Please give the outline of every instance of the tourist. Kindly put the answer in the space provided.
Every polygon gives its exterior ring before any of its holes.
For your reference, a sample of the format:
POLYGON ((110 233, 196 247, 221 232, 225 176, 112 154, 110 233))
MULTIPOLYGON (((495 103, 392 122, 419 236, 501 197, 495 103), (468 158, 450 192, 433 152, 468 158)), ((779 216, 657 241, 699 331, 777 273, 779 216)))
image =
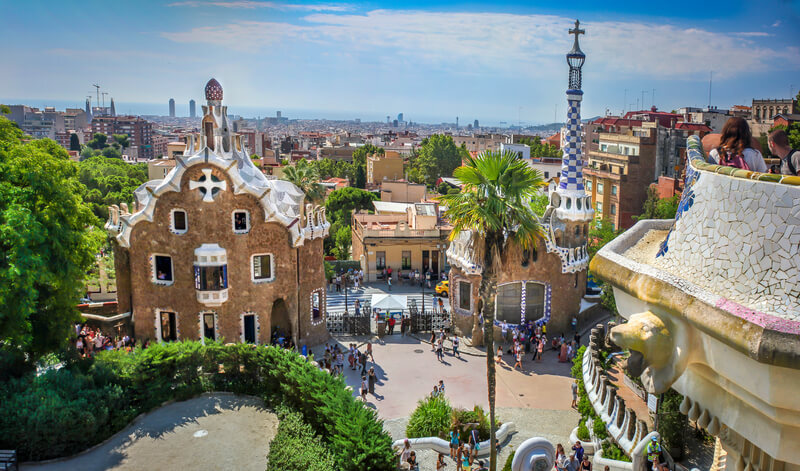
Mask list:
POLYGON ((408 459, 409 470, 413 471, 417 471, 419 470, 418 465, 416 461, 416 456, 415 451, 412 450, 408 459))
MULTIPOLYGON (((436 465, 436 471, 443 471, 446 466, 446 464, 444 460, 444 456, 441 452, 440 454, 439 452, 436 465)), ((452 457, 453 451, 451 447, 451 459, 452 457)))
POLYGON ((438 300, 438 304, 439 312, 442 313, 444 312, 444 303, 442 298, 439 298, 438 300))
POLYGON ((432 330, 431 332, 430 341, 432 347, 432 351, 435 351, 436 349, 436 336, 435 331, 432 330))
POLYGON ((589 459, 588 455, 584 455, 580 466, 580 471, 591 471, 592 469, 592 465, 589 459))
POLYGON ((462 460, 462 465, 465 469, 469 470, 471 467, 471 463, 472 459, 471 454, 471 446, 467 443, 463 443, 462 460))
POLYGON ((460 342, 458 336, 459 335, 455 335, 452 340, 453 356, 460 358, 460 354, 458 349, 459 347, 460 342))
POLYGON ((368 375, 368 392, 373 395, 375 395, 375 385, 377 381, 376 373, 375 372, 374 367, 370 367, 368 375))
POLYGON ((567 457, 564 451, 562 444, 558 443, 556 447, 555 466, 558 471, 567 471, 568 462, 569 462, 567 457))
POLYGON ((650 469, 654 471, 658 471, 660 462, 661 448, 657 436, 652 436, 650 442, 646 445, 645 452, 650 469))
POLYGON ((502 351, 502 347, 498 347, 496 358, 496 363, 498 364, 502 363, 502 356, 503 352, 502 351))
MULTIPOLYGON (((396 323, 394 316, 390 315, 388 320, 389 330, 389 332, 388 330, 389 335, 393 335, 394 328, 396 323)), ((402 331, 402 327, 401 325, 401 329, 402 331)))
POLYGON ((573 317, 571 321, 571 326, 573 331, 577 331, 577 318, 575 317, 573 317))
POLYGON ((544 348, 545 340, 543 336, 539 341, 537 348, 537 361, 541 361, 543 350, 544 348))
POLYGON ((567 355, 568 357, 568 346, 563 340, 560 344, 559 362, 567 362, 568 360, 567 355))
POLYGON ((408 469, 408 459, 410 458, 412 451, 410 443, 408 439, 404 439, 404 448, 399 452, 400 461, 400 465, 402 469, 405 465, 405 469, 408 469))
POLYGON ((567 347, 567 360, 570 361, 574 358, 574 352, 573 343, 569 343, 567 347))
POLYGON ((523 369, 522 364, 522 349, 518 347, 517 348, 515 356, 516 360, 516 361, 514 365, 515 370, 518 366, 521 370, 523 369))
POLYGON ((473 428, 470 432, 469 444, 471 452, 470 456, 470 460, 469 462, 471 466, 473 462, 477 457, 478 452, 480 449, 479 433, 477 429, 473 428))
POLYGON ((731 117, 724 125, 721 133, 719 146, 709 152, 708 159, 710 163, 763 173, 767 173, 767 168, 761 153, 757 150, 752 148, 752 136, 748 123, 741 117, 731 117))
POLYGON ((367 380, 366 376, 362 376, 361 387, 360 391, 361 395, 362 402, 366 402, 366 395, 367 397, 368 387, 367 380))
POLYGON ((338 345, 337 348, 337 356, 336 354, 337 361, 335 370, 336 369, 338 373, 339 374, 345 374, 343 373, 344 363, 344 356, 342 351, 338 349, 338 345))
POLYGON ((349 344, 348 351, 348 361, 350 369, 353 370, 355 369, 355 361, 354 348, 353 344, 349 344))
POLYGON ((392 291, 392 284, 391 275, 389 275, 388 279, 387 277, 388 290, 391 291, 392 291))
POLYGON ((443 342, 444 342, 442 338, 438 338, 436 342, 436 354, 437 358, 440 362, 444 362, 444 352, 443 354, 444 349, 443 342))
POLYGON ((462 444, 457 447, 455 455, 456 467, 456 471, 461 471, 462 469, 462 459, 464 452, 464 448, 463 444, 462 444))
POLYGON ((360 373, 361 375, 365 375, 367 370, 367 354, 364 352, 360 352, 358 357, 359 363, 361 367, 361 371, 360 373))
POLYGON ((374 362, 373 347, 370 341, 368 340, 366 344, 366 354, 370 359, 373 363, 374 362))
POLYGON ((501 330, 503 341, 504 343, 508 342, 508 325, 504 320, 501 324, 501 330))
POLYGON ((357 298, 354 303, 355 314, 356 316, 360 316, 361 314, 360 306, 360 302, 357 298))
POLYGON ((768 139, 768 146, 771 153, 781 159, 781 173, 785 175, 800 175, 800 151, 792 149, 786 133, 783 129, 776 129, 769 134, 768 139))
POLYGON ((575 457, 578 462, 582 461, 582 460, 584 456, 584 450, 582 446, 580 441, 576 441, 572 448, 573 452, 574 450, 575 457))
POLYGON ((490 469, 486 467, 484 460, 479 460, 478 463, 478 468, 474 469, 474 471, 487 471, 490 469))
POLYGON ((432 392, 430 393, 430 397, 433 398, 435 398, 439 396, 438 386, 437 388, 436 384, 433 388, 432 392))
POLYGON ((459 436, 457 428, 453 428, 449 433, 450 443, 449 442, 450 452, 450 457, 455 460, 457 458, 456 454, 460 444, 459 441, 459 436))
POLYGON ((440 395, 444 395, 445 393, 445 386, 443 380, 439 380, 438 388, 439 390, 440 395))
POLYGON ((571 386, 572 394, 572 400, 571 407, 573 408, 577 408, 578 388, 577 380, 573 381, 571 386))

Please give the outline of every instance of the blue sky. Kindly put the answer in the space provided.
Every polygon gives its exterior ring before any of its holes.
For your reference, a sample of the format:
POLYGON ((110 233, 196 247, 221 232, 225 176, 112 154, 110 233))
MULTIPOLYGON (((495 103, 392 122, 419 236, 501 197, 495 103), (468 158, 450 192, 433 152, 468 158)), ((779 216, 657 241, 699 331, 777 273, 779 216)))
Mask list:
POLYGON ((479 120, 483 123, 537 123, 564 120, 567 71, 564 55, 572 45, 567 31, 578 17, 587 31, 580 44, 588 56, 584 68, 584 117, 612 112, 655 104, 661 109, 707 105, 709 73, 713 70, 712 104, 722 107, 750 103, 752 98, 785 97, 800 90, 800 0, 747 2, 723 1, 598 1, 400 2, 316 3, 243 0, 106 1, 82 2, 0 0, 3 19, 0 85, 0 100, 7 102, 38 99, 81 104, 96 82, 109 91, 122 111, 167 113, 167 99, 175 97, 179 114, 186 114, 190 97, 201 103, 203 86, 212 75, 222 83, 230 110, 248 115, 270 115, 279 108, 292 117, 335 116, 375 119, 404 112, 406 119, 427 122, 479 120))

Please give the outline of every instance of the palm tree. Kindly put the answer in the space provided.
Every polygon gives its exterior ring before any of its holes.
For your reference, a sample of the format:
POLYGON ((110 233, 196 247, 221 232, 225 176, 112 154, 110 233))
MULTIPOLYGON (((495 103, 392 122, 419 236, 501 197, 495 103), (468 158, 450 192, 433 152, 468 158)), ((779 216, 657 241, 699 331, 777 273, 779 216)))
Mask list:
POLYGON ((295 166, 288 165, 283 168, 283 174, 281 178, 294 184, 304 193, 309 201, 316 203, 321 202, 324 196, 324 188, 318 183, 319 175, 315 167, 304 160, 299 160, 295 166))
MULTIPOLYGON (((502 258, 512 243, 526 249, 536 244, 536 240, 542 233, 538 218, 531 209, 531 200, 545 184, 540 172, 531 168, 515 153, 486 151, 475 158, 467 157, 465 165, 456 169, 453 175, 464 185, 460 193, 443 195, 438 199, 447 209, 445 213, 453 227, 450 237, 451 241, 462 231, 469 231, 475 251, 474 260, 481 260, 482 273, 478 309, 483 319, 483 335, 486 349, 488 396, 490 419, 490 470, 495 471, 497 467, 495 403, 496 375, 493 354, 493 331, 495 316, 495 300, 497 292, 497 275, 502 268, 502 258)), ((481 336, 477 318, 473 332, 473 338, 481 336)))

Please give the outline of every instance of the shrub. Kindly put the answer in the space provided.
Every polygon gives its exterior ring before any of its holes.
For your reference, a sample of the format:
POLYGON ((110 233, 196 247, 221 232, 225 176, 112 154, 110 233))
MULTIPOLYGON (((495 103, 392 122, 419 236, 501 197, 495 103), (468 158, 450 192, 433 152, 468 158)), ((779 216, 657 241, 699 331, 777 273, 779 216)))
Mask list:
POLYGON ((578 429, 576 434, 578 439, 585 441, 589 441, 591 438, 588 429, 586 425, 586 419, 582 418, 579 423, 578 429))
POLYGON ((261 396, 267 404, 284 403, 300 414, 333 453, 338 469, 355 471, 392 469, 394 460, 390 438, 374 411, 356 400, 340 378, 332 376, 311 365, 305 358, 293 352, 276 348, 241 344, 226 346, 211 341, 205 344, 184 341, 151 345, 147 350, 101 352, 92 360, 74 361, 66 367, 35 378, 30 376, 0 384, 4 404, 0 411, 0 448, 17 449, 22 460, 53 458, 72 454, 96 443, 124 427, 134 417, 172 399, 184 399, 205 391, 225 391, 261 396))
POLYGON ((335 469, 334 455, 319 436, 315 434, 313 428, 303 421, 302 415, 285 407, 281 407, 277 410, 280 421, 277 433, 270 445, 267 466, 267 471, 327 471, 335 469))
POLYGON ((512 468, 511 468, 514 456, 515 456, 515 451, 512 451, 508 457, 501 471, 512 471, 512 468))
POLYGON ((447 439, 452 425, 454 412, 447 398, 442 396, 436 397, 428 397, 419 401, 417 407, 411 414, 407 428, 406 433, 409 438, 436 437, 447 439))
POLYGON ((686 435, 689 429, 688 417, 680 413, 679 407, 683 397, 674 390, 670 389, 661 395, 658 411, 658 430, 665 446, 683 451, 686 435))
POLYGON ((618 445, 614 443, 609 441, 602 442, 602 454, 603 458, 620 461, 627 462, 631 462, 631 460, 618 445))
MULTIPOLYGON (((471 410, 455 409, 452 414, 452 427, 457 427, 460 432, 460 440, 463 442, 469 439, 471 427, 462 427, 462 425, 469 424, 478 424, 478 434, 481 441, 489 439, 490 433, 490 423, 489 418, 481 407, 477 405, 471 410)), ((502 423, 496 420, 496 426, 499 428, 502 423)))

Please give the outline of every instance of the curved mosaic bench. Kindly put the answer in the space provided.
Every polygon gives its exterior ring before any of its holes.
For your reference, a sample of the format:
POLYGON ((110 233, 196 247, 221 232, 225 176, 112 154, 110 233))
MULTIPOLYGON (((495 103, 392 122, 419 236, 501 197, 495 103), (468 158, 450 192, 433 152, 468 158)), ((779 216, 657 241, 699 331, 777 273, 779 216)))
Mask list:
MULTIPOLYGON (((617 307, 627 323, 612 328, 608 336, 613 343, 632 352, 628 362, 629 373, 639 376, 647 391, 657 395, 671 388, 684 396, 680 409, 721 441, 729 469, 760 471, 798 468, 800 460, 800 354, 800 177, 757 173, 706 163, 698 137, 688 138, 686 180, 675 220, 643 220, 599 250, 589 266, 595 277, 613 286, 617 307)), ((584 377, 591 364, 584 364, 584 377)))
MULTIPOLYGON (((421 449, 430 449, 446 455, 450 453, 449 442, 438 437, 423 437, 421 438, 408 438, 412 448, 421 449)), ((516 425, 512 422, 508 422, 501 425, 496 434, 496 439, 498 444, 502 443, 512 433, 516 431, 516 425)), ((479 443, 480 447, 477 455, 481 456, 488 454, 490 449, 489 440, 486 440, 479 443)), ((405 439, 394 440, 392 447, 394 449, 403 449, 405 439)))

